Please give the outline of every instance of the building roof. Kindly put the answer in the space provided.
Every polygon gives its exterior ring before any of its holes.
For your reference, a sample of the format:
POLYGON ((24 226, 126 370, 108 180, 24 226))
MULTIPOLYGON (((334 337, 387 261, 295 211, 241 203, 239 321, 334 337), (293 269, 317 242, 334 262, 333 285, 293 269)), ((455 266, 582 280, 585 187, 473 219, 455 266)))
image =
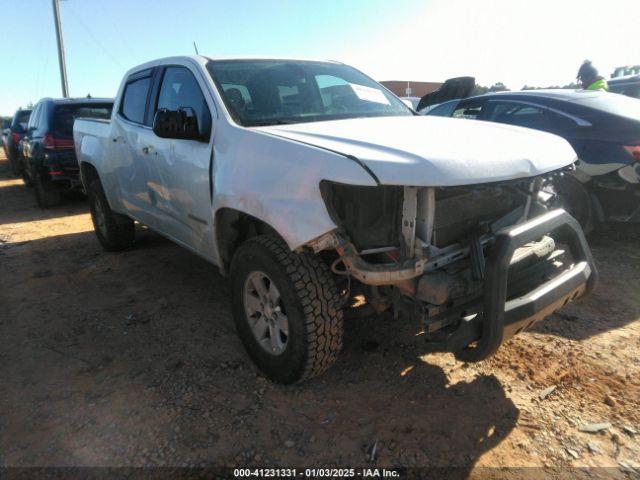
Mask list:
POLYGON ((399 97, 407 97, 406 89, 408 85, 411 89, 411 93, 410 96, 415 97, 421 97, 438 89, 443 84, 440 82, 424 82, 400 80, 392 80, 388 81, 383 81, 379 82, 399 97))

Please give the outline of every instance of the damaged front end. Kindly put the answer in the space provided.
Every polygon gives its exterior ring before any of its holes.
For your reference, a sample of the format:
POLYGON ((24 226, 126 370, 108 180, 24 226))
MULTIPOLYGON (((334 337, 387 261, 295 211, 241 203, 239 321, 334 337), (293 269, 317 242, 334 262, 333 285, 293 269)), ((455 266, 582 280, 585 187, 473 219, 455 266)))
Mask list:
POLYGON ((315 251, 334 251, 332 270, 336 274, 358 282, 368 303, 379 311, 392 308, 394 313, 421 319, 430 351, 451 351, 464 361, 479 361, 494 353, 502 342, 593 289, 597 276, 591 253, 578 223, 563 210, 547 207, 554 203, 544 187, 555 174, 543 177, 492 184, 455 187, 362 187, 323 182, 321 190, 328 211, 339 228, 309 244, 315 251))

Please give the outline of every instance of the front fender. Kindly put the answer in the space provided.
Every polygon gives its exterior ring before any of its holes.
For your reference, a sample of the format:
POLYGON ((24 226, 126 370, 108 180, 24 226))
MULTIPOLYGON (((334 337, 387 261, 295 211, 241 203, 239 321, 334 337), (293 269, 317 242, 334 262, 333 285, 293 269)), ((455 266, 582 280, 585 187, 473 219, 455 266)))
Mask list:
MULTIPOLYGON (((328 213, 320 191, 320 182, 324 180, 363 186, 375 186, 376 182, 357 162, 337 153, 247 128, 226 126, 225 130, 217 132, 219 140, 215 142, 214 161, 212 172, 213 194, 213 217, 221 208, 230 208, 257 218, 274 229, 285 241, 292 250, 297 248, 335 228, 335 224, 328 213)), ((219 259, 217 245, 215 255, 219 259)))

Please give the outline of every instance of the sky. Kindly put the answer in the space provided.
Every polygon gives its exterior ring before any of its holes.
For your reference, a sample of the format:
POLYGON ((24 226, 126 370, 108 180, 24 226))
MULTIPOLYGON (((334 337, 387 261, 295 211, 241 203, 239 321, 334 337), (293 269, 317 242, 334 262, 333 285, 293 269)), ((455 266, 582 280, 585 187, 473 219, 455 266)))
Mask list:
MULTIPOLYGON (((560 0, 237 0, 60 0, 70 96, 114 96, 124 73, 133 66, 160 57, 194 53, 193 42, 197 44, 200 53, 211 57, 256 56, 296 57, 338 60, 354 66, 378 80, 442 81, 453 76, 472 75, 483 86, 503 81, 511 90, 529 86, 565 85, 572 82, 582 61, 589 58, 607 78, 616 66, 640 63, 640 43, 638 39, 640 0, 608 0, 604 2, 560 0)), ((0 115, 11 115, 17 108, 46 96, 61 97, 60 81, 51 0, 0 0, 0 30, 2 37, 0 88, 0 115)))

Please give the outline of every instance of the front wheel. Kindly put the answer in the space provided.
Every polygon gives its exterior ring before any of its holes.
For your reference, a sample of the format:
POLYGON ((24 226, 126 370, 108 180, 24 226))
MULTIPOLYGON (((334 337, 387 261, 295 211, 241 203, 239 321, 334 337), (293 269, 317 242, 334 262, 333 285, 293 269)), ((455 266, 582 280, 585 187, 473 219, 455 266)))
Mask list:
POLYGON ((262 235, 249 240, 239 247, 233 258, 231 266, 231 286, 233 315, 239 335, 249 355, 261 370, 271 379, 278 382, 288 384, 308 379, 325 371, 334 363, 342 347, 343 329, 343 318, 339 297, 333 276, 325 263, 310 253, 297 254, 290 251, 286 244, 276 236, 262 235))
POLYGON ((90 185, 88 191, 88 197, 91 216, 97 238, 104 249, 108 251, 116 251, 123 250, 132 246, 135 239, 135 226, 133 220, 127 216, 116 213, 112 211, 106 197, 102 186, 100 180, 95 180, 90 185))

